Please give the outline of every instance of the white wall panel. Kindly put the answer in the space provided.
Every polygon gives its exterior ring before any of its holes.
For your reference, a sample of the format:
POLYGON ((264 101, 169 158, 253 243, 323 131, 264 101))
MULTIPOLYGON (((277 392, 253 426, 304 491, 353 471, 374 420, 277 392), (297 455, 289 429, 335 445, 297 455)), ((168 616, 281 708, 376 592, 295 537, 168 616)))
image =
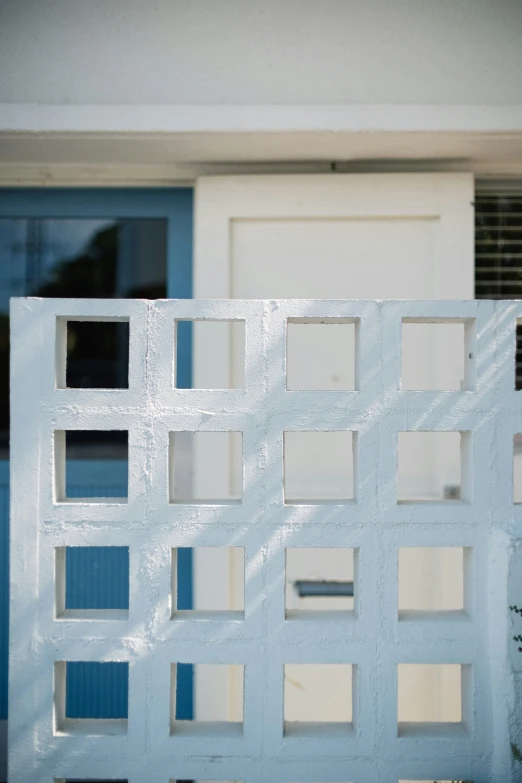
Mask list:
POLYGON ((522 52, 520 41, 522 6, 512 0, 440 0, 434 3, 429 0, 324 0, 316 4, 300 0, 219 0, 154 0, 146 4, 138 0, 45 0, 4 0, 0 9, 0 103, 244 105, 355 104, 521 104, 522 52))

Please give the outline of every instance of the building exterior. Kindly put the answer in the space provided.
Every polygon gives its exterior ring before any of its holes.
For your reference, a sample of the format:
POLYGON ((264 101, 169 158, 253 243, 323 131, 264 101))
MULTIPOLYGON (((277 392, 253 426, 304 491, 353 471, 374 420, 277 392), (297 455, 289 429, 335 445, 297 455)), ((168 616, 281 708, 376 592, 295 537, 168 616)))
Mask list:
MULTIPOLYGON (((441 0, 345 1, 263 0, 104 2, 6 0, 0 4, 0 288, 3 334, 0 338, 0 473, 2 498, 0 628, 0 759, 7 718, 8 514, 7 306, 10 295, 143 298, 514 299, 521 298, 522 218, 522 5, 514 0, 441 0)), ((241 340, 232 327, 216 334, 197 324, 178 331, 177 383, 181 388, 240 388, 241 340)), ((178 552, 178 608, 211 609, 216 601, 237 612, 242 574, 240 553, 178 552)), ((406 336, 405 388, 467 388, 457 325, 445 333, 406 336)), ((440 440, 404 446, 404 496, 429 499, 459 497, 458 444, 440 440)), ((84 438, 73 445, 69 490, 79 496, 104 490, 124 493, 125 442, 84 438)), ((404 566, 403 609, 409 611, 418 573, 425 573, 424 597, 434 610, 458 609, 464 552, 412 555, 404 566), (429 583, 438 578, 444 589, 435 594, 429 583)), ((125 334, 104 332, 93 345, 79 329, 70 336, 74 360, 68 385, 124 384, 125 334)), ((307 369, 334 389, 353 388, 352 361, 335 363, 344 337, 333 335, 332 364, 317 332, 310 337, 295 333, 289 383, 305 384, 307 369)), ((91 587, 105 608, 124 609, 125 595, 117 574, 126 567, 124 551, 104 562, 101 551, 67 566, 85 576, 70 607, 81 609, 91 587)), ((210 448, 186 442, 177 480, 194 496, 213 490, 207 486, 222 447, 227 467, 218 478, 234 496, 237 447, 229 442, 210 448)), ((293 583, 300 580, 353 580, 353 565, 318 554, 287 564, 287 594, 296 607, 323 608, 333 599, 299 599, 293 583)), ((186 670, 179 710, 187 716, 212 708, 208 681, 186 670)), ((317 492, 351 493, 350 479, 332 469, 341 463, 344 444, 315 442, 313 449, 324 450, 324 483, 334 474, 337 489, 321 483, 317 492)), ((91 684, 93 711, 126 710, 116 681, 103 689, 91 684)), ((306 494, 312 472, 301 442, 296 441, 291 493, 306 494)), ((453 680, 410 682, 410 691, 447 693, 438 709, 452 711, 453 680)), ((221 682, 214 671, 210 680, 228 693, 232 714, 240 696, 231 670, 221 682)), ((514 439, 515 501, 521 501, 519 442, 514 439)), ((78 695, 90 675, 87 670, 77 675, 78 695)), ((311 678, 305 689, 317 695, 322 685, 311 678)), ((509 599, 517 604, 515 581, 509 599)), ((72 696, 71 712, 82 707, 72 696)))

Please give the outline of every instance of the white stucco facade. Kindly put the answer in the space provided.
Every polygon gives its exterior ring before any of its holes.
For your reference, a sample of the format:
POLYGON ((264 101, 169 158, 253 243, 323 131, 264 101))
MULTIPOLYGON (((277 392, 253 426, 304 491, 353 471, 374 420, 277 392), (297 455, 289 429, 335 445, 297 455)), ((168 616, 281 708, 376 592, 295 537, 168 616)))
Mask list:
POLYGON ((184 2, 160 0, 145 5, 137 0, 82 3, 78 0, 47 0, 43 3, 5 1, 0 10, 0 182, 7 184, 187 183, 202 173, 228 173, 260 165, 281 170, 329 170, 330 162, 380 171, 384 161, 426 169, 475 171, 481 174, 511 174, 522 171, 522 55, 519 47, 522 9, 514 0, 441 2, 405 0, 357 2, 334 0, 314 4, 298 0, 243 3, 239 0, 184 2))
POLYGON ((0 103, 83 105, 216 105, 220 106, 263 105, 446 105, 502 106, 520 104, 522 64, 520 44, 522 7, 512 0, 467 0, 432 2, 428 0, 371 0, 362 4, 352 0, 327 0, 318 4, 297 0, 254 2, 197 0, 187 3, 176 0, 154 0, 146 5, 138 0, 92 0, 87 6, 79 0, 47 0, 42 3, 6 0, 0 11, 0 71, 5 75, 0 85, 0 103))

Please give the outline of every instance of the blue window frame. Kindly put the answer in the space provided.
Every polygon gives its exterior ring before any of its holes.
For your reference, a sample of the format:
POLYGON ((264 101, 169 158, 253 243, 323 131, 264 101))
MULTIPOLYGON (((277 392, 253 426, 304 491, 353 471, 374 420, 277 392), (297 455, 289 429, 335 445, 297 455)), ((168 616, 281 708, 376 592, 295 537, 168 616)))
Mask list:
MULTIPOLYGON (((47 188, 0 189, 0 221, 31 221, 38 226, 41 221, 124 221, 130 228, 133 221, 161 221, 165 231, 166 277, 166 295, 170 298, 192 298, 192 246, 193 194, 191 189, 47 188)), ((9 460, 0 458, 0 720, 7 718, 9 581, 9 460)), ((92 691, 92 705, 85 705, 85 672, 70 677, 68 702, 71 713, 92 709, 93 713, 117 715, 126 711, 127 687, 119 687, 127 677, 124 663, 111 687, 92 691)), ((96 552, 72 552, 67 569, 98 568, 102 575, 95 589, 107 590, 106 599, 121 608, 128 571, 128 554, 123 547, 119 547, 110 555, 112 578, 103 583, 103 573, 107 573, 107 552, 100 552, 96 562, 96 552), (121 583, 114 579, 114 573, 121 574, 121 583)), ((126 488, 123 483, 123 461, 118 459, 103 463, 78 459, 73 466, 71 477, 71 493, 99 494, 100 482, 111 487, 111 494, 125 494, 126 488)), ((23 295, 42 291, 48 295, 72 295, 66 292, 54 294, 52 286, 46 285, 46 259, 40 258, 36 268, 28 262, 24 264, 24 277, 33 283, 13 294, 23 295)), ((177 377, 182 388, 191 388, 191 332, 188 324, 178 343, 177 377)), ((190 550, 184 550, 178 560, 180 597, 186 606, 192 606, 192 556, 190 550)), ((193 715, 193 670, 187 667, 179 684, 179 718, 190 719, 193 715)), ((0 274, 9 275, 0 242, 0 274)), ((74 598, 77 603, 87 598, 88 585, 74 598)))

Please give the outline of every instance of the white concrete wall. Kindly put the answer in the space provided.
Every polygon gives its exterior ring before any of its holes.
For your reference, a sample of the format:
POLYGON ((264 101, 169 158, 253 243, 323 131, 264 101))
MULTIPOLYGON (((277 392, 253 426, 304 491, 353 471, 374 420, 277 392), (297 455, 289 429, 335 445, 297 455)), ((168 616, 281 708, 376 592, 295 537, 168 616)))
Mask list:
POLYGON ((360 783, 469 779, 481 783, 514 780, 509 763, 509 731, 515 739, 517 713, 509 655, 508 606, 520 571, 517 547, 522 507, 512 502, 512 442, 520 427, 520 392, 514 391, 515 324, 522 316, 520 303, 459 301, 136 301, 27 299, 12 303, 12 492, 9 783, 46 783, 50 780, 125 778, 131 783, 177 779, 264 781, 346 780, 347 773, 360 783), (283 499, 283 430, 351 429, 358 431, 357 503, 291 504, 283 499), (169 503, 169 431, 242 431, 244 460, 242 504, 169 503), (100 612, 76 620, 55 615, 55 595, 60 589, 53 563, 56 547, 124 543, 130 546, 130 601, 128 618, 112 621, 100 612), (360 332, 359 392, 285 390, 286 323, 290 319, 357 319, 360 332), (243 546, 245 550, 245 619, 178 617, 170 611, 172 547, 187 546, 243 546), (476 320, 470 352, 476 375, 469 391, 402 391, 399 386, 401 318, 476 320), (285 618, 285 548, 322 546, 358 549, 357 607, 352 618, 285 618), (245 390, 174 390, 174 320, 182 318, 246 320, 245 390), (129 430, 129 494, 127 503, 63 501, 56 494, 63 457, 56 431, 115 427, 129 430), (470 447, 462 456, 467 501, 397 504, 396 431, 446 428, 470 432, 470 447), (130 318, 129 388, 122 391, 56 389, 56 372, 64 363, 63 322, 56 317, 130 318), (398 548, 406 546, 466 546, 470 551, 467 611, 453 616, 401 617, 398 612, 398 548), (243 725, 173 721, 169 684, 172 662, 245 665, 243 725), (69 720, 65 714, 62 675, 65 660, 129 661, 129 717, 123 724, 69 720), (283 699, 285 665, 352 665, 353 691, 343 677, 346 710, 340 723, 296 719, 283 699), (425 723, 409 713, 401 720, 401 665, 460 665, 461 709, 447 722, 425 723))
POLYGON ((325 0, 313 3, 303 0, 152 0, 146 4, 140 0, 4 0, 0 6, 0 103, 117 104, 215 104, 520 104, 522 91, 522 4, 516 0, 368 0, 325 0))

